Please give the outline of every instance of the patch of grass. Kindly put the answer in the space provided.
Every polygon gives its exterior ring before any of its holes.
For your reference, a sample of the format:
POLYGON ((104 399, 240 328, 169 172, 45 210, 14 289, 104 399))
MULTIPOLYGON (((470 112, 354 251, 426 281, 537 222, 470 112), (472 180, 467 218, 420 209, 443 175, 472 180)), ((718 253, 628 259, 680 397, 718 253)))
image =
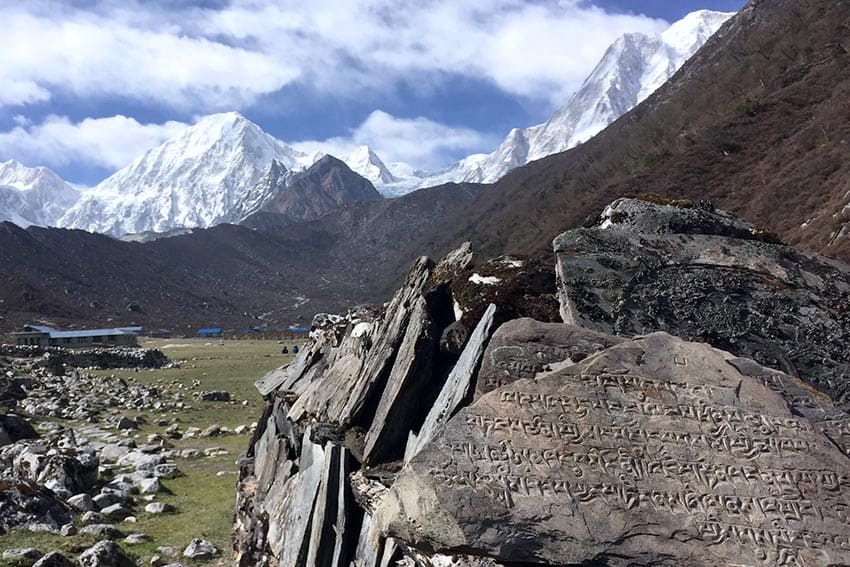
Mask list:
MULTIPOLYGON (((205 428, 214 424, 232 428, 240 424, 249 425, 261 416, 263 402, 253 383, 267 372, 291 360, 292 355, 281 355, 282 345, 275 340, 213 341, 195 339, 167 340, 141 340, 142 346, 162 349, 171 360, 182 361, 180 368, 147 371, 107 370, 94 373, 162 387, 164 397, 182 391, 187 408, 180 411, 128 413, 131 417, 144 416, 142 427, 131 434, 139 444, 144 444, 149 433, 163 434, 172 421, 176 421, 183 432, 189 427, 205 428), (231 396, 231 402, 204 402, 193 399, 192 392, 226 389, 231 396), (156 422, 163 419, 169 422, 167 426, 157 426, 156 422)), ((206 538, 222 551, 218 564, 231 565, 231 534, 235 503, 236 459, 247 447, 250 436, 230 434, 221 437, 168 440, 175 449, 204 449, 217 447, 226 451, 225 455, 175 460, 184 477, 162 481, 169 493, 157 495, 156 500, 170 504, 176 508, 176 513, 155 516, 144 513, 145 502, 139 497, 134 509, 138 523, 117 522, 115 527, 127 534, 137 532, 151 536, 153 541, 136 545, 118 542, 142 564, 147 564, 159 546, 173 546, 178 553, 195 537, 206 538)), ((50 534, 14 531, 0 536, 0 550, 26 546, 45 551, 58 550, 72 558, 96 542, 95 538, 78 535, 65 537, 50 534)), ((293 343, 286 341, 290 351, 293 343)), ((181 562, 192 563, 180 557, 181 562)))
POLYGON ((632 198, 659 205, 673 206, 680 208, 693 208, 694 204, 692 200, 688 199, 682 199, 672 198, 653 193, 642 193, 640 194, 636 194, 626 195, 627 198, 632 198))

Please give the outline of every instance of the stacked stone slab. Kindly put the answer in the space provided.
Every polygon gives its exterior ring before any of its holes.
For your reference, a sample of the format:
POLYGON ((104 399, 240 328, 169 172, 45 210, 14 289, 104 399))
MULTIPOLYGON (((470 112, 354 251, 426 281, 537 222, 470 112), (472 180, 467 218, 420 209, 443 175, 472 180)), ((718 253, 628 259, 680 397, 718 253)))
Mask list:
MULTIPOLYGON (((753 226, 702 203, 663 204, 631 199, 612 202, 593 227, 569 231, 555 240, 558 290, 564 322, 553 323, 524 318, 516 306, 481 305, 481 299, 514 302, 523 275, 511 274, 511 294, 493 288, 477 293, 469 284, 500 279, 477 274, 466 245, 436 265, 424 257, 415 263, 402 287, 380 313, 318 318, 313 343, 287 367, 271 373, 256 384, 268 404, 240 469, 236 534, 240 565, 345 566, 426 565, 850 565, 849 481, 850 421, 846 412, 849 269, 781 245, 753 226)), ((486 264, 515 268, 523 262, 502 258, 486 264)), ((526 302, 540 314, 546 298, 526 302)))
MULTIPOLYGON (((437 264, 424 257, 416 261, 400 289, 377 318, 363 317, 362 312, 344 321, 323 317, 322 329, 314 329, 314 341, 287 368, 276 370, 257 382, 257 388, 268 400, 267 410, 240 468, 237 522, 237 553, 241 564, 322 565, 348 565, 365 553, 365 565, 388 564, 401 548, 392 542, 380 539, 372 546, 370 510, 357 504, 348 479, 350 471, 364 471, 376 466, 392 471, 405 455, 425 443, 471 394, 472 382, 492 330, 495 307, 491 307, 469 333, 471 337, 460 354, 440 348, 442 333, 451 325, 457 325, 450 288, 454 278, 465 271, 473 256, 466 244, 437 264)), ((381 481, 369 480, 362 490, 366 493, 381 481)))

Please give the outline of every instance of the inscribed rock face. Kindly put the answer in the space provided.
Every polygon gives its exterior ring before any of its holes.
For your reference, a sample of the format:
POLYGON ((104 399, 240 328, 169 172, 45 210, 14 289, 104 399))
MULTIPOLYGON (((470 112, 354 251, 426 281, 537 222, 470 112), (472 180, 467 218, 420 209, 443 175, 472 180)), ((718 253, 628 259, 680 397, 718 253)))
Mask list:
POLYGON ((800 381, 700 343, 689 343, 660 332, 616 345, 567 368, 530 380, 519 380, 488 393, 451 419, 444 430, 408 464, 374 516, 380 530, 427 550, 448 552, 466 549, 504 561, 573 564, 599 562, 610 565, 825 565, 850 563, 850 462, 845 454, 850 444, 848 416, 800 381))
POLYGON ((530 318, 523 318, 510 321, 500 326, 491 339, 483 358, 477 380, 475 394, 476 399, 485 394, 512 381, 524 378, 532 378, 551 364, 579 361, 598 351, 623 341, 624 339, 575 326, 540 322, 530 318))

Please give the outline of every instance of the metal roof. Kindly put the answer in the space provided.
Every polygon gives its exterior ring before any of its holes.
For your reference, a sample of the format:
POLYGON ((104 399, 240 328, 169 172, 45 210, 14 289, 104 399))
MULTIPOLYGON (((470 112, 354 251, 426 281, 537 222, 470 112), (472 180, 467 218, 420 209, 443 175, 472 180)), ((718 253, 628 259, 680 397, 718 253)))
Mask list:
POLYGON ((46 334, 52 339, 67 338, 90 337, 124 335, 136 335, 141 329, 141 327, 130 327, 106 329, 74 330, 76 331, 61 331, 45 326, 27 325, 22 332, 12 334, 28 334, 34 332, 46 334))
POLYGON ((202 328, 197 330, 198 334, 217 334, 222 333, 222 329, 220 328, 202 328))

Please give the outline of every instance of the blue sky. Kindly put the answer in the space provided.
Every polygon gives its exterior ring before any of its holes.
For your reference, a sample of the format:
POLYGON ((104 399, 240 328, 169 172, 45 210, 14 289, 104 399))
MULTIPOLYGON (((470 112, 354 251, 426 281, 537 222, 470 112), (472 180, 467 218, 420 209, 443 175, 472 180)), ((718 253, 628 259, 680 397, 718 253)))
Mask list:
POLYGON ((360 144, 371 144, 386 161, 405 161, 421 168, 440 168, 470 153, 492 150, 509 129, 542 122, 575 91, 612 41, 625 32, 655 33, 698 8, 736 12, 744 0, 487 0, 429 0, 421 3, 398 0, 238 0, 188 1, 99 0, 0 2, 0 17, 6 32, 0 47, 0 161, 14 158, 28 165, 47 165, 70 181, 91 185, 208 113, 237 110, 280 139, 304 149, 322 148, 339 153, 360 144))

